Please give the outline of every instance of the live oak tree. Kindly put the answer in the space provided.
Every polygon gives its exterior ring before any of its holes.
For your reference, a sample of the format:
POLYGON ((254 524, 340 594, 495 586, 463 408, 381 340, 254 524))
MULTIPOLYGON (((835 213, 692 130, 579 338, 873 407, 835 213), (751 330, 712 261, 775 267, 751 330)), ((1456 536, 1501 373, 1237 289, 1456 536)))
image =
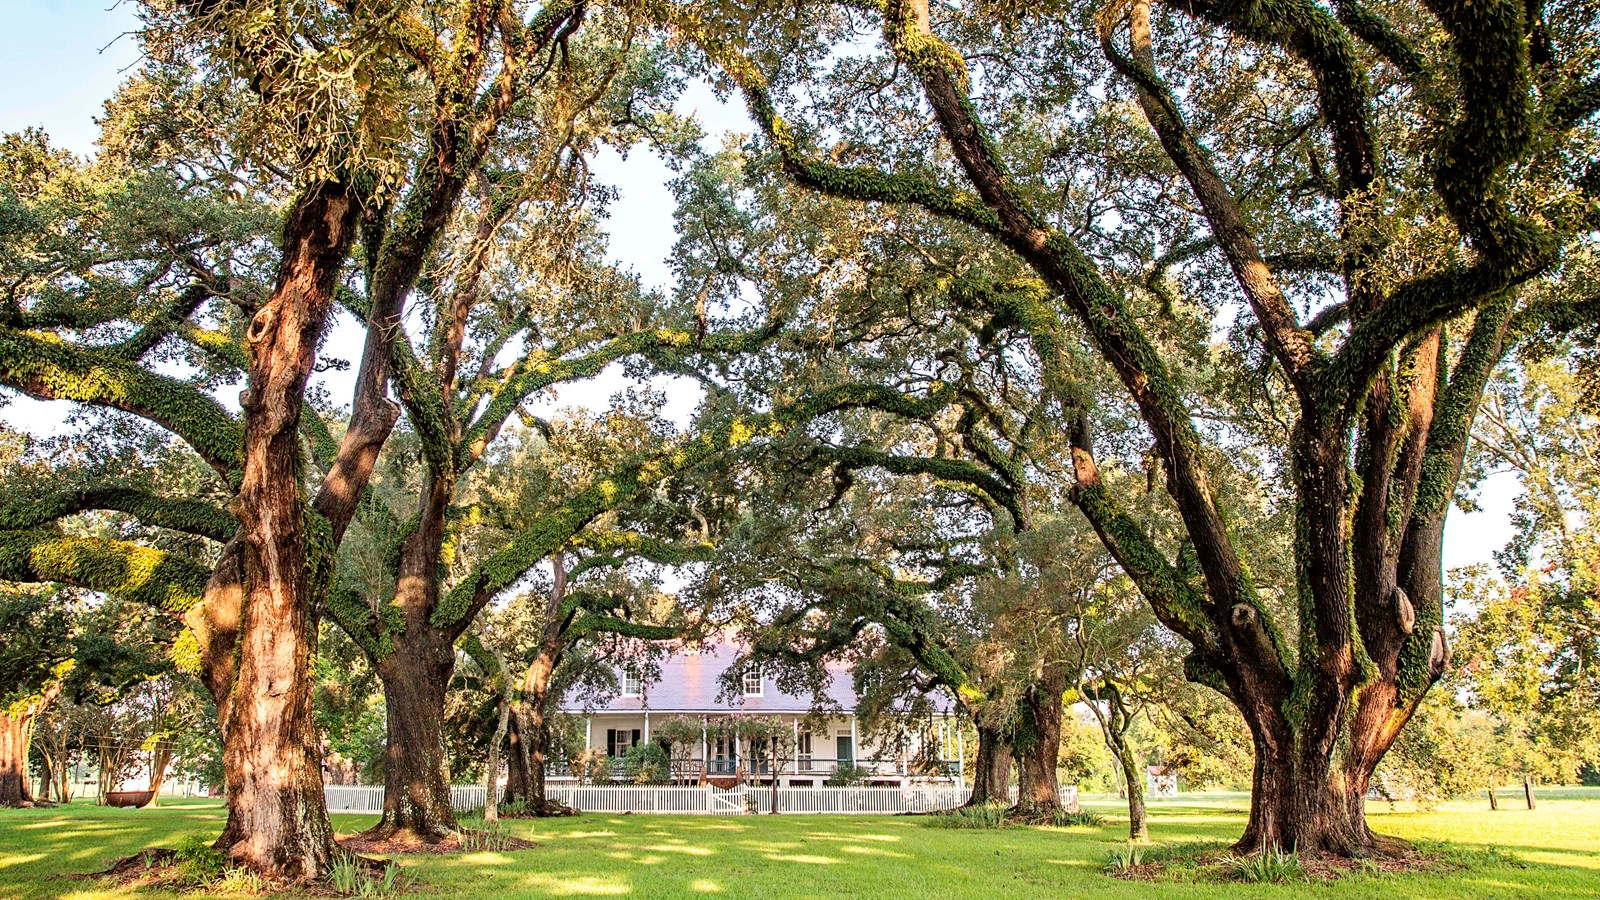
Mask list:
MULTIPOLYGON (((399 413, 387 397, 395 330, 422 265, 509 111, 543 77, 545 53, 579 25, 582 9, 559 4, 528 18, 507 6, 420 4, 395 12, 304 2, 291 13, 253 2, 152 3, 147 45, 157 64, 180 73, 131 98, 170 101, 131 135, 168 151, 154 155, 154 179, 110 165, 106 178, 165 189, 180 212, 190 200, 227 214, 234 191, 258 205, 282 203, 276 243, 256 231, 241 237, 193 213, 162 221, 137 204, 116 209, 135 229, 106 229, 87 247, 52 239, 76 211, 38 202, 62 162, 38 162, 22 187, 33 193, 35 249, 8 300, 3 383, 37 397, 113 408, 146 418, 177 435, 211 465, 233 498, 236 528, 175 513, 161 522, 224 542, 218 563, 209 570, 137 545, 68 543, 30 531, 12 543, 18 578, 67 581, 189 612, 226 745, 230 818, 219 843, 239 863, 275 876, 315 877, 334 855, 310 722, 310 661, 316 615, 336 548, 359 502, 377 453, 399 413), (360 306, 370 324, 350 420, 313 501, 306 503, 301 444, 305 387, 359 230, 363 237, 360 306), (217 403, 192 379, 155 371, 152 350, 185 345, 245 381, 240 416, 217 403), (255 271, 234 269, 240 243, 263 262, 255 271), (195 321, 202 310, 238 327, 219 333, 195 321), (121 241, 134 255, 96 253, 121 241)), ((93 205, 98 196, 65 194, 64 199, 93 205)), ((142 508, 158 515, 172 507, 157 501, 142 508)))
POLYGON ((797 183, 848 201, 912 205, 1009 250, 1032 274, 986 300, 1004 325, 1031 336, 1044 392, 1084 414, 1072 430, 1076 503, 1162 621, 1192 646, 1189 675, 1228 694, 1249 724, 1257 751, 1250 820, 1236 848, 1359 855, 1383 848, 1363 817, 1369 777, 1450 657, 1442 623, 1442 531, 1483 387, 1498 359, 1531 327, 1571 327, 1574 304, 1536 302, 1518 289, 1532 279, 1553 278, 1594 208, 1586 159, 1600 92, 1594 69, 1595 23, 1576 6, 1437 1, 1377 11, 1360 4, 1191 2, 1157 10, 1138 0, 1092 11, 1072 4, 1022 10, 888 0, 777 11, 650 4, 664 25, 698 46, 739 87, 765 140, 797 183), (1175 333, 1142 312, 1171 305, 1173 284, 1239 313, 1239 340, 1286 427, 1283 476, 1294 513, 1295 621, 1269 614, 1214 486, 1208 449, 1228 442, 1199 418, 1204 400, 1174 378, 1174 357, 1210 342, 1208 333, 1175 333), (1139 416, 1186 539, 1177 556, 1153 544, 1100 477, 1084 391, 1059 360, 1080 346, 1109 368, 1139 416), (1111 160, 1143 170, 1080 226, 1063 208, 1079 171, 1043 149, 1121 117, 1125 97, 1135 103, 1159 152, 1111 160), (1166 244, 1156 255, 1120 253, 1131 245, 1101 239, 1150 225, 1166 244), (858 23, 881 33, 877 53, 839 44, 858 23), (800 87, 817 99, 815 125, 794 102, 800 87))
POLYGON ((507 738, 505 802, 535 816, 568 815, 573 810, 549 799, 547 792, 548 765, 553 761, 555 705, 564 698, 597 691, 611 693, 620 688, 607 662, 613 661, 606 645, 626 644, 623 665, 644 667, 637 654, 650 642, 694 639, 695 628, 684 618, 682 609, 656 591, 652 580, 637 580, 624 570, 633 559, 676 564, 703 556, 701 544, 679 547, 613 527, 590 530, 548 558, 552 577, 547 591, 523 595, 495 613, 495 631, 501 638, 466 644, 468 652, 497 683, 490 693, 506 705, 507 729, 493 744, 497 752, 500 738, 507 738))

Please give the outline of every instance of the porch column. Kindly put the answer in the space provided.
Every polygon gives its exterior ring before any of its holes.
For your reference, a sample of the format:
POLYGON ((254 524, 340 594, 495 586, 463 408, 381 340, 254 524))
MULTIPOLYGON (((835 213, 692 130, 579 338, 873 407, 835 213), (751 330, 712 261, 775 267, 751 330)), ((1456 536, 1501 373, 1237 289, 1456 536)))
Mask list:
POLYGON ((791 722, 793 731, 792 752, 792 771, 798 772, 799 768, 798 737, 798 720, 796 719, 791 722))
POLYGON ((709 773, 708 726, 706 717, 702 715, 702 752, 701 759, 702 767, 709 773))
POLYGON ((957 785, 964 788, 964 729, 958 725, 956 730, 957 744, 957 755, 958 759, 957 780, 957 785))
POLYGON ((863 756, 859 744, 857 720, 855 711, 852 711, 850 723, 851 725, 851 747, 852 757, 850 762, 853 766, 858 765, 863 756))
POLYGON ((955 728, 955 783, 966 787, 966 730, 958 724, 955 728))
POLYGON ((643 743, 648 744, 650 741, 650 717, 648 709, 644 709, 643 743))
POLYGON ((585 749, 586 751, 592 748, 592 717, 586 717, 585 738, 585 749))

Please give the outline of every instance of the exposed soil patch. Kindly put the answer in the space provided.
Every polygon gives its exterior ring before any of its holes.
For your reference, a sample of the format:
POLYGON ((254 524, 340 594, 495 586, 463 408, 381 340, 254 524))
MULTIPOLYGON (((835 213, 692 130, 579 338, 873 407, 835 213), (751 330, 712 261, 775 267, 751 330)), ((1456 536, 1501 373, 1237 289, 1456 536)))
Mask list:
POLYGON ((1327 855, 1292 857, 1290 865, 1264 875, 1261 868, 1250 865, 1254 860, 1252 856, 1239 857, 1222 848, 1174 852, 1157 847, 1146 848, 1145 861, 1108 870, 1113 877, 1134 881, 1329 883, 1351 875, 1378 876, 1449 873, 1474 867, 1449 853, 1436 854, 1410 847, 1390 849, 1381 854, 1360 858, 1327 855))
POLYGON ((79 880, 107 878, 118 880, 133 878, 149 877, 154 873, 171 868, 177 859, 177 851, 171 849, 155 848, 117 859, 105 870, 99 872, 71 875, 67 877, 79 880))

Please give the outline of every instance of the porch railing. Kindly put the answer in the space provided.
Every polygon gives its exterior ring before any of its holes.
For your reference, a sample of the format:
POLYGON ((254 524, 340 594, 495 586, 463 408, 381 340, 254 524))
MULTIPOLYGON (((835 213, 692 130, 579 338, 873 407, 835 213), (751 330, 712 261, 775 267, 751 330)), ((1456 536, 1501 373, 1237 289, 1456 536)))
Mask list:
MULTIPOLYGON (((921 760, 903 761, 897 758, 839 758, 811 755, 784 759, 776 767, 779 777, 831 777, 842 767, 854 766, 860 774, 867 778, 910 777, 954 780, 959 770, 959 763, 955 760, 944 760, 932 763, 921 760)), ((774 766, 768 758, 729 755, 705 760, 694 757, 675 757, 669 762, 672 781, 697 781, 703 773, 709 777, 732 777, 736 775, 763 777, 773 774, 774 766)), ((570 765, 565 761, 552 760, 546 764, 546 777, 553 779, 570 779, 574 777, 570 765)), ((621 759, 612 758, 607 767, 612 778, 620 778, 628 773, 621 759)))

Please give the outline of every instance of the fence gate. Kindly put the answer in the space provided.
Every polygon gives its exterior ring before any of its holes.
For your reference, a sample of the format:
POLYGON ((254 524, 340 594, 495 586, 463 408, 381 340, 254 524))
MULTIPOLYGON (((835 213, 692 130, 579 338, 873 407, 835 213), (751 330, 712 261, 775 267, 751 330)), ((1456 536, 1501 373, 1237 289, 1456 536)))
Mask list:
POLYGON ((707 788, 708 794, 708 812, 717 815, 740 815, 745 813, 747 804, 744 790, 738 787, 726 790, 712 786, 707 788))

